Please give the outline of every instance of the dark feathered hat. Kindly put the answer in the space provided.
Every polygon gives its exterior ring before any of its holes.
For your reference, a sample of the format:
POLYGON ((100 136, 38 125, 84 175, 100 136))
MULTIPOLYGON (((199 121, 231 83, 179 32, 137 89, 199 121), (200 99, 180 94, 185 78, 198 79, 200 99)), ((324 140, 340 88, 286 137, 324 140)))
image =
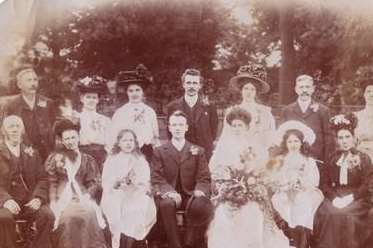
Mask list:
POLYGON ((256 86, 258 93, 262 94, 266 93, 270 90, 270 86, 266 81, 266 77, 267 77, 265 69, 263 65, 252 63, 248 64, 240 67, 235 76, 230 79, 230 85, 234 88, 241 90, 243 86, 249 82, 252 82, 256 86))

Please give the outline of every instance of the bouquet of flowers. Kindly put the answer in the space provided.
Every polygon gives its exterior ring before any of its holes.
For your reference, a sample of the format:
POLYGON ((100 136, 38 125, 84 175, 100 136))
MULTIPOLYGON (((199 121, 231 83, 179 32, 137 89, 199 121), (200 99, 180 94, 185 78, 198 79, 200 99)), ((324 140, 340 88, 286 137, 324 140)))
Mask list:
POLYGON ((124 187, 133 186, 135 185, 135 174, 133 169, 131 169, 127 174, 127 175, 121 178, 114 184, 114 188, 117 189, 124 187))
POLYGON ((246 204, 250 201, 254 201, 258 203, 264 208, 269 198, 268 196, 267 187, 264 180, 263 181, 260 175, 253 172, 248 172, 242 169, 236 169, 228 168, 230 175, 227 179, 221 179, 216 181, 217 190, 217 194, 213 199, 216 204, 223 203, 227 203, 233 207, 238 209, 246 204))

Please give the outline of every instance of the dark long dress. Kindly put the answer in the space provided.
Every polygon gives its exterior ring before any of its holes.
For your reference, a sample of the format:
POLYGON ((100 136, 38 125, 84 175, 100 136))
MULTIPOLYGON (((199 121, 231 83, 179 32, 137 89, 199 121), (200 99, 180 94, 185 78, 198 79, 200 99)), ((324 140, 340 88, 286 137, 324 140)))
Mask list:
POLYGON ((361 152, 354 150, 352 152, 360 157, 360 165, 348 170, 348 178, 347 185, 341 185, 339 180, 341 167, 336 164, 343 152, 336 152, 330 159, 328 163, 323 166, 322 170, 320 187, 324 194, 325 198, 323 202, 316 213, 314 223, 314 228, 315 248, 358 248, 365 239, 366 220, 369 209, 369 205, 367 201, 369 197, 367 183, 368 177, 372 172, 372 165, 369 156, 361 152), (344 208, 336 208, 331 202, 337 197, 342 197, 353 193, 354 201, 344 208))
MULTIPOLYGON (((75 193, 72 198, 65 207, 60 217, 58 227, 56 231, 56 248, 76 247, 85 248, 107 248, 103 229, 101 229, 98 223, 95 210, 90 206, 88 206, 80 201, 75 193)), ((82 193, 87 193, 94 199, 100 187, 100 174, 96 163, 92 157, 81 152, 81 162, 80 167, 75 175, 75 179, 79 186, 82 193)), ((56 202, 63 192, 68 180, 67 175, 65 170, 57 165, 57 158, 56 153, 50 156, 46 161, 46 165, 49 178, 50 188, 50 198, 51 202, 56 202)))

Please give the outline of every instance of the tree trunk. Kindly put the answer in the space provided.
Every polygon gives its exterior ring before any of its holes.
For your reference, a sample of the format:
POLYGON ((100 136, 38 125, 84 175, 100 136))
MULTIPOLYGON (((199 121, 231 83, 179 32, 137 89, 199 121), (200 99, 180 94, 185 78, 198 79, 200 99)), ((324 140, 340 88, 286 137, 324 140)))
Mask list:
POLYGON ((281 49, 282 59, 279 78, 279 100, 282 105, 288 104, 295 99, 294 84, 295 86, 295 59, 296 59, 294 46, 293 29, 293 9, 291 5, 291 1, 289 1, 289 4, 281 4, 279 7, 279 26, 281 45, 281 49))

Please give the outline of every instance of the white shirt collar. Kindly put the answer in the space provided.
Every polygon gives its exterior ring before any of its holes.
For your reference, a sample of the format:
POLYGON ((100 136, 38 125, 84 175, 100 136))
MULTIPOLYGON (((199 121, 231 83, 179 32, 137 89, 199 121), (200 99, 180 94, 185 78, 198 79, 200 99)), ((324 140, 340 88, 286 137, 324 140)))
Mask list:
POLYGON ((21 94, 22 97, 25 102, 30 108, 30 109, 34 109, 34 107, 36 103, 36 94, 31 101, 25 97, 25 96, 21 94))
POLYGON ((5 143, 10 152, 15 156, 18 157, 20 156, 20 144, 19 144, 15 146, 11 145, 6 139, 5 142, 5 143))
POLYGON ((301 101, 298 97, 298 100, 297 101, 303 113, 305 113, 306 112, 308 108, 311 104, 312 99, 310 97, 310 99, 306 101, 301 101))
POLYGON ((175 148, 179 151, 181 151, 183 148, 186 142, 186 140, 185 139, 181 140, 171 139, 171 142, 175 148))
POLYGON ((194 107, 198 100, 198 95, 190 96, 185 94, 184 97, 185 101, 190 107, 194 107))

